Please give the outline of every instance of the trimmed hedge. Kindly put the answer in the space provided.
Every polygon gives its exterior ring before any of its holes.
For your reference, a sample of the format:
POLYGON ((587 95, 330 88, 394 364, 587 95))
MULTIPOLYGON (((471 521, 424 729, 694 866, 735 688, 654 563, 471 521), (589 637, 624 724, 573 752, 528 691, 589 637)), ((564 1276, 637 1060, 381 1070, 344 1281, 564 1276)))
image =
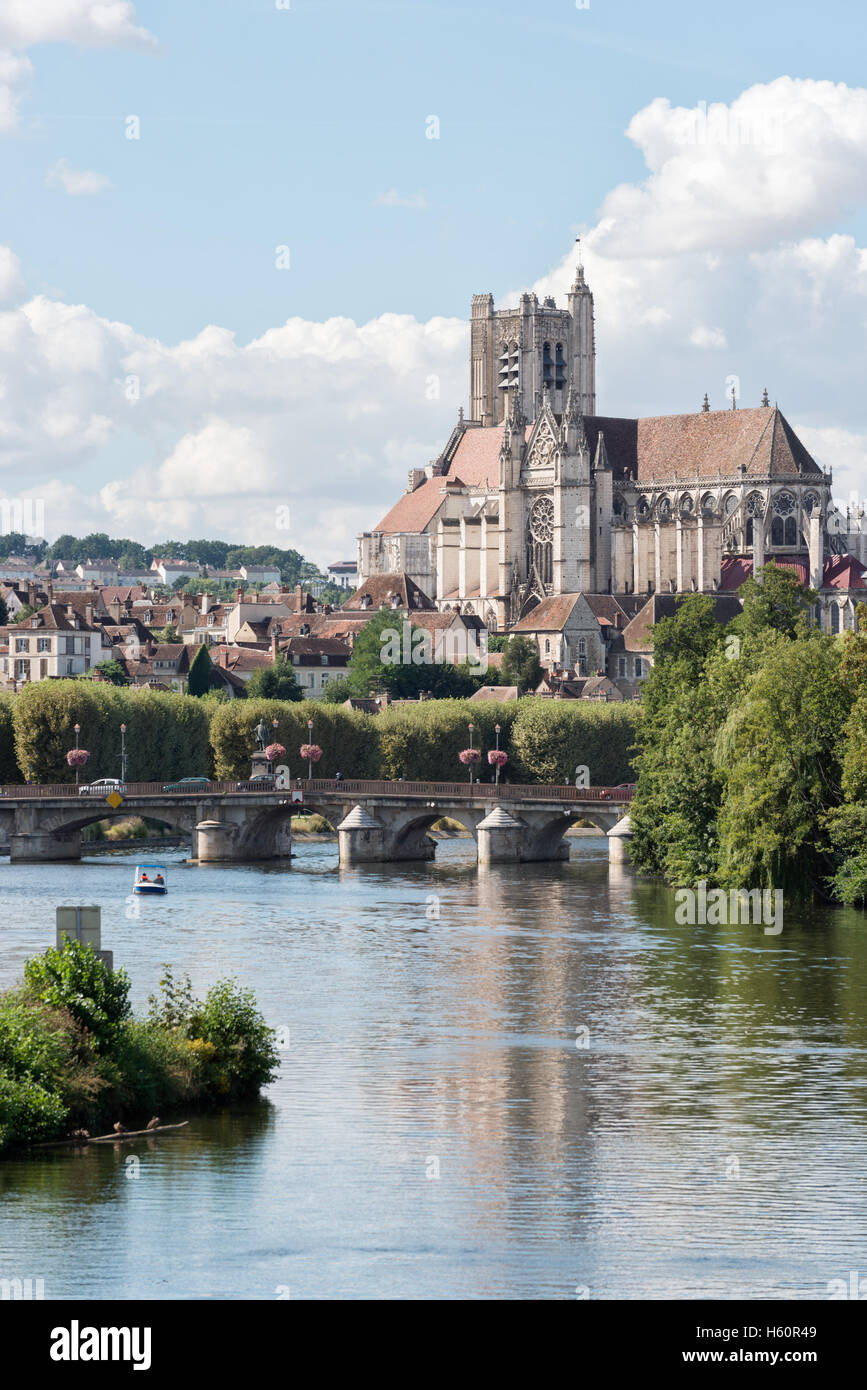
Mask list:
POLYGON ((345 777, 445 781, 463 781, 469 776, 457 757, 469 743, 468 723, 474 723, 473 745, 483 753, 476 775, 490 779, 486 753, 495 747, 495 724, 501 725, 500 746, 510 758, 500 778, 510 782, 560 783, 574 780, 576 765, 588 765, 592 785, 612 785, 632 779, 632 749, 639 710, 634 704, 563 701, 530 697, 507 703, 439 699, 387 708, 375 716, 320 702, 247 699, 220 704, 183 695, 77 681, 51 681, 26 686, 20 694, 0 700, 0 765, 8 782, 22 780, 20 768, 37 782, 74 782, 74 771, 66 765, 66 752, 74 746, 73 724, 81 723, 80 745, 92 754, 82 776, 85 781, 120 774, 120 723, 127 723, 128 776, 131 781, 172 780, 190 776, 215 775, 219 780, 249 777, 256 724, 264 717, 270 740, 284 744, 292 776, 307 774, 298 749, 308 741, 307 720, 313 719, 312 741, 324 750, 313 774, 331 778, 339 769, 345 777))
POLYGON ((74 724, 81 724, 79 746, 90 751, 90 760, 82 771, 82 781, 120 776, 121 723, 126 723, 127 775, 131 782, 209 775, 212 766, 209 736, 209 713, 215 707, 187 695, 73 680, 39 682, 28 685, 14 698, 13 717, 17 763, 24 773, 29 769, 33 782, 75 782, 75 771, 66 765, 66 752, 75 746, 74 724))
POLYGON ((250 775, 251 758, 255 745, 255 728, 262 717, 268 727, 269 740, 283 744, 287 750, 285 762, 293 776, 306 775, 307 766, 299 756, 300 745, 308 743, 307 720, 313 719, 312 741, 323 749, 323 756, 314 769, 314 776, 331 777, 339 770, 348 778, 378 778, 380 765, 376 719, 359 712, 311 701, 298 702, 247 699, 232 701, 217 708, 210 723, 215 774, 218 779, 246 778, 250 775), (274 717, 279 721, 276 734, 271 725, 274 717))
POLYGON ((15 751, 15 738, 13 716, 15 696, 3 693, 0 697, 0 784, 21 782, 22 778, 15 751))
POLYGON ((576 765, 588 766, 590 785, 613 786, 633 779, 632 762, 633 748, 639 713, 636 704, 528 699, 519 702, 519 713, 513 729, 514 750, 521 764, 532 772, 532 780, 544 783, 574 782, 576 765))

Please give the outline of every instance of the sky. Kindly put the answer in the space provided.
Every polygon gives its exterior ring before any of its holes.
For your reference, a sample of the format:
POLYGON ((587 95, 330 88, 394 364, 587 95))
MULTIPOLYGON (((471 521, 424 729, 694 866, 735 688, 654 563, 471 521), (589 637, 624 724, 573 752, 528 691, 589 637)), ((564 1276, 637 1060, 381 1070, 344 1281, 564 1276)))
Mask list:
POLYGON ((597 316, 597 408, 601 414, 652 415, 726 406, 733 385, 740 406, 758 405, 765 386, 833 480, 842 501, 867 493, 864 333, 867 299, 867 100, 863 12, 854 3, 696 4, 501 0, 497 5, 288 0, 0 0, 0 496, 42 500, 47 538, 97 529, 146 541, 205 536, 298 549, 321 565, 354 555, 356 533, 372 528, 405 488, 407 472, 437 456, 467 395, 467 317, 472 293, 491 291, 502 307, 527 288, 565 300, 579 237, 597 316))

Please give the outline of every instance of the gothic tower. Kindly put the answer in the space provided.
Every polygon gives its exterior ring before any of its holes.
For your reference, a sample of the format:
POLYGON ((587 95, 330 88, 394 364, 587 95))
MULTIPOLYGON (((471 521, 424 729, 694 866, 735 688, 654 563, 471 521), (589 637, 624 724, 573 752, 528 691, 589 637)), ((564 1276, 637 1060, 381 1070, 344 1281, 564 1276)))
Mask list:
POLYGON ((593 298, 579 264, 566 309, 558 309, 553 298, 547 297, 540 303, 536 294, 523 293, 516 309, 496 310, 492 294, 473 295, 471 312, 470 379, 470 419, 483 425, 504 424, 517 390, 521 412, 531 424, 539 414, 545 392, 557 417, 565 411, 570 380, 574 381, 579 412, 588 415, 595 415, 595 352, 593 298))

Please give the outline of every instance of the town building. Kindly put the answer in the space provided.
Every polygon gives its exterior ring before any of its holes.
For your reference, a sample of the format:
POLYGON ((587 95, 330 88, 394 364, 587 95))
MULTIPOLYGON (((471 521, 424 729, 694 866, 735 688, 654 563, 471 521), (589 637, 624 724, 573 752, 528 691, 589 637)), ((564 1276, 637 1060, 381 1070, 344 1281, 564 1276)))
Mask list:
POLYGON ((793 567, 819 594, 819 620, 830 632, 853 626, 856 603, 867 595, 867 522, 861 510, 843 512, 832 498, 832 474, 817 463, 766 391, 757 408, 710 410, 708 399, 693 413, 642 418, 597 415, 593 298, 579 264, 565 309, 524 293, 517 309, 496 310, 491 295, 474 296, 471 309, 469 414, 462 411, 440 455, 425 467, 410 470, 406 491, 377 526, 359 537, 360 593, 369 582, 407 577, 440 609, 476 614, 491 631, 524 631, 549 644, 551 659, 576 662, 583 634, 588 670, 594 662, 579 596, 647 597, 657 594, 732 592, 770 560, 793 567), (574 600, 552 610, 551 600, 574 600))

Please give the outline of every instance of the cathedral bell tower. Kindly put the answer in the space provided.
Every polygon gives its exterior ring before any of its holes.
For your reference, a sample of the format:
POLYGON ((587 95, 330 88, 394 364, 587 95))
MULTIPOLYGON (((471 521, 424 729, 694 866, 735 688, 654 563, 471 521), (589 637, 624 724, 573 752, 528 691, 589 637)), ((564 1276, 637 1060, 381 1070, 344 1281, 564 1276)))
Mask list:
POLYGON ((585 415, 595 414, 595 352, 593 298, 579 264, 565 310, 557 308, 554 299, 547 296, 541 303, 535 294, 523 293, 515 309, 496 309, 492 294, 473 295, 470 325, 470 420, 486 426, 502 425, 511 412, 516 391, 522 416, 532 425, 540 413, 543 397, 547 395, 552 412, 559 417, 564 413, 571 381, 575 390, 578 410, 585 415))

